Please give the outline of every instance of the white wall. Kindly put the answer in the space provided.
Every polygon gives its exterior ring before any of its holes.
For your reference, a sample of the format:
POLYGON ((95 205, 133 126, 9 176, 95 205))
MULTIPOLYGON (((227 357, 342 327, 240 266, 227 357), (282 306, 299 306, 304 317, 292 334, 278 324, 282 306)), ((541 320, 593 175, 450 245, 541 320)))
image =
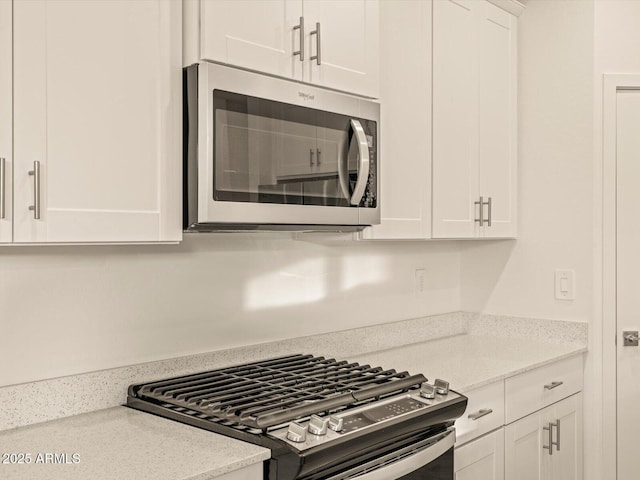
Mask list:
POLYGON ((296 241, 288 234, 254 234, 187 235, 183 244, 175 246, 2 247, 0 251, 0 385, 5 385, 256 343, 332 331, 459 310, 459 248, 454 244, 338 242, 296 241), (414 290, 415 268, 426 268, 427 286, 425 294, 417 297, 414 290))
POLYGON ((593 181, 593 1, 531 0, 519 20, 518 154, 519 158, 519 232, 517 241, 467 243, 462 256, 462 296, 464 309, 492 314, 581 321, 589 321, 592 315, 593 181), (554 299, 554 271, 559 268, 575 270, 577 292, 575 301, 563 301, 554 299))

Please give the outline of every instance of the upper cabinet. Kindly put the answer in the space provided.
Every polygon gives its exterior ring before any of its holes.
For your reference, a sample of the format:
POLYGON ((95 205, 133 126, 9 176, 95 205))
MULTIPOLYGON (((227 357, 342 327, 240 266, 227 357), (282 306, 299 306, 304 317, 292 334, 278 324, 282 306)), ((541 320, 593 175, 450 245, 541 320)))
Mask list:
POLYGON ((516 236, 517 190, 517 117, 516 92, 517 16, 524 7, 514 0, 437 0, 421 2, 399 0, 381 4, 381 70, 385 72, 381 80, 381 224, 364 231, 361 237, 371 239, 487 238, 511 238, 516 236))
POLYGON ((202 0, 198 3, 193 0, 185 0, 185 65, 201 60, 215 61, 369 97, 378 97, 378 40, 379 20, 377 0, 248 0, 240 2, 233 0, 202 0))
POLYGON ((12 123, 12 0, 0 0, 0 243, 11 242, 13 237, 12 206, 12 155, 13 151, 12 142, 13 134, 12 123))
POLYGON ((516 104, 517 82, 517 17, 485 0, 435 0, 433 4, 433 84, 432 237, 437 238, 471 238, 475 237, 508 238, 516 236, 517 183, 517 117, 516 104))
MULTIPOLYGON (((154 0, 118 2, 103 0, 84 2, 61 0, 35 0, 13 2, 13 172, 9 173, 13 186, 13 241, 17 243, 136 242, 177 241, 181 239, 182 100, 181 19, 181 2, 154 0)), ((6 28, 0 28, 0 64, 11 53, 6 50, 6 28)), ((0 105, 6 101, 5 68, 0 73, 0 105)), ((0 149, 5 145, 6 129, 4 115, 0 120, 0 149)), ((8 2, 1 1, 0 7, 6 11, 8 2)), ((0 22, 12 17, 1 13, 0 22)))

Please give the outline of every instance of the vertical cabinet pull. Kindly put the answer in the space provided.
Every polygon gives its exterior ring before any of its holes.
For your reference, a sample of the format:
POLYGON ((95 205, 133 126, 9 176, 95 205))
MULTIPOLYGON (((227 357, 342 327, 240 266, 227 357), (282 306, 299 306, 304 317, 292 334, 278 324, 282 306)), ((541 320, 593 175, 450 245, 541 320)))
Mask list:
POLYGON ((488 197, 488 201, 486 203, 488 211, 488 215, 487 226, 491 227, 492 223, 492 198, 490 197, 488 197))
POLYGON ((556 446, 556 451, 560 451, 560 426, 561 424, 560 419, 556 419, 555 423, 550 421, 547 426, 543 427, 543 430, 548 432, 548 445, 543 445, 543 449, 547 449, 549 451, 549 455, 553 455, 553 446, 556 446), (556 429, 556 442, 553 441, 553 430, 554 426, 556 429))
POLYGON ((34 165, 32 170, 28 172, 29 175, 34 177, 34 205, 29 206, 29 210, 34 211, 34 219, 39 220, 41 212, 40 211, 40 161, 34 161, 34 165))
POLYGON ((553 453, 552 425, 554 424, 548 422, 547 426, 543 427, 543 430, 548 432, 548 445, 543 445, 543 449, 547 449, 549 451, 549 455, 552 455, 553 453))
POLYGON ((5 188, 5 168, 6 158, 0 158, 0 219, 6 219, 5 212, 5 195, 6 197, 5 188))
POLYGON ((479 201, 474 201, 474 206, 478 206, 479 208, 479 218, 475 218, 475 222, 478 223, 482 227, 484 224, 484 210, 483 205, 485 204, 484 201, 484 197, 480 196, 482 197, 479 197, 479 201))
POLYGON ((304 59, 304 17, 299 17, 299 25, 294 26, 292 30, 299 30, 299 44, 300 46, 298 51, 293 51, 293 56, 299 55, 301 63, 304 59))
POLYGON ((319 167, 321 163, 321 151, 318 147, 316 150, 316 163, 319 167))
POLYGON ((310 149, 310 154, 309 152, 310 158, 310 166, 314 166, 314 155, 315 153, 313 149, 310 149))
POLYGON ((317 65, 321 65, 321 26, 318 21, 316 24, 316 29, 310 32, 310 36, 312 35, 316 35, 316 55, 310 57, 310 60, 316 60, 317 65))

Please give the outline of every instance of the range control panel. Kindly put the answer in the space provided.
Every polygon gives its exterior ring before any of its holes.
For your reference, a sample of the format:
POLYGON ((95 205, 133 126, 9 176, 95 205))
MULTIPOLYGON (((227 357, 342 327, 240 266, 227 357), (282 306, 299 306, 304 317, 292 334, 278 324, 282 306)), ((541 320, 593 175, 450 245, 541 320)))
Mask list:
POLYGON ((424 382, 419 390, 401 394, 361 406, 327 415, 321 412, 306 419, 302 419, 268 432, 269 435, 282 440, 302 451, 362 430, 402 417, 420 416, 458 399, 460 395, 449 390, 449 384, 441 380, 436 380, 433 385, 424 382))
POLYGON ((376 406, 358 413, 347 415, 339 415, 343 420, 343 428, 340 433, 348 433, 373 424, 399 416, 426 406, 425 403, 416 400, 410 397, 404 397, 394 401, 376 406))

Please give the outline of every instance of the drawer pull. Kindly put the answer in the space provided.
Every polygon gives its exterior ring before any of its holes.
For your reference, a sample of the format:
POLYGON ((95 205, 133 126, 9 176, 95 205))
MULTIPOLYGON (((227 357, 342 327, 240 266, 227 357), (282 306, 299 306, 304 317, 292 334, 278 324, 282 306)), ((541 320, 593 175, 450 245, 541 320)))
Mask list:
POLYGON ((474 413, 468 415, 468 418, 474 421, 492 413, 493 413, 493 409, 480 409, 478 412, 474 413))
POLYGON ((544 384, 544 389, 549 390, 551 390, 559 386, 563 385, 563 382, 561 381, 554 381, 549 384, 545 385, 544 384))

